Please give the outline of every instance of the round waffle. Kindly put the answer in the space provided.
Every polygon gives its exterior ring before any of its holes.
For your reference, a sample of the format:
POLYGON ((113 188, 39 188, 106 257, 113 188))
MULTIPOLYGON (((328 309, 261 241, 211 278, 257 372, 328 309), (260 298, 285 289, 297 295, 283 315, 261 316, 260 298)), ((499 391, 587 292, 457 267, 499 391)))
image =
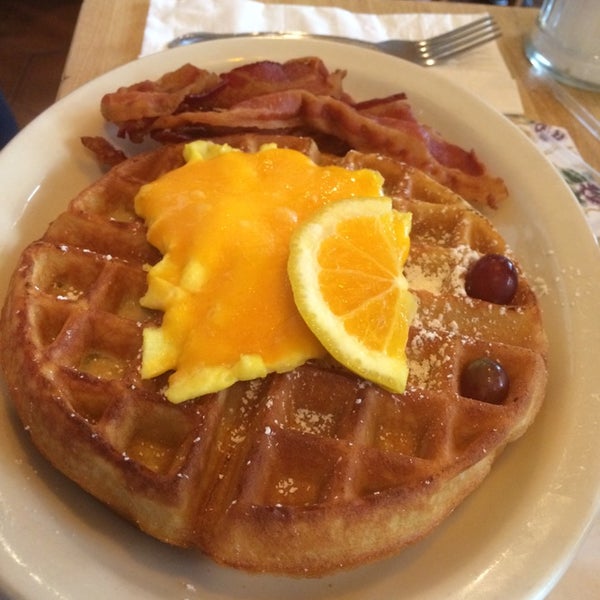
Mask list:
MULTIPOLYGON (((363 564, 394 553, 430 532, 482 481, 501 449, 526 431, 543 401, 546 379, 546 343, 537 299, 520 268, 517 293, 509 304, 497 304, 469 297, 464 290, 465 272, 478 257, 491 253, 512 256, 498 232, 458 196, 415 169, 386 158, 353 152, 341 158, 319 154, 310 142, 298 142, 318 162, 379 169, 398 209, 413 212, 412 246, 405 274, 420 303, 407 346, 410 374, 405 394, 393 394, 352 374, 331 359, 311 361, 290 372, 236 384, 226 390, 177 405, 167 402, 162 393, 165 379, 142 380, 139 375, 143 326, 159 323, 160 314, 143 309, 138 302, 146 287, 144 264, 157 261, 156 251, 146 243, 144 224, 134 215, 133 198, 141 185, 182 164, 181 146, 168 146, 121 163, 80 194, 49 227, 45 235, 25 250, 11 280, 0 323, 0 360, 12 399, 35 445, 63 473, 147 533, 170 544, 198 548, 218 562, 252 571, 313 577, 363 564), (460 395, 460 377, 466 365, 483 356, 500 362, 510 381, 508 396, 499 405, 460 395)), ((257 142, 252 136, 236 142, 248 150, 257 142)))

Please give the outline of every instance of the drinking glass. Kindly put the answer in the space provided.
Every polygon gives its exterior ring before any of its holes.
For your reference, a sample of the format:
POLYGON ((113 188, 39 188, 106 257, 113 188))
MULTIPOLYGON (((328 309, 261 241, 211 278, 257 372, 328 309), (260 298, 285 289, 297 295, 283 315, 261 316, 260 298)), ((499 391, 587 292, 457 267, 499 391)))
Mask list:
POLYGON ((578 87, 600 91, 600 0, 544 0, 535 26, 525 44, 526 55, 535 66, 549 73, 561 82, 578 87))

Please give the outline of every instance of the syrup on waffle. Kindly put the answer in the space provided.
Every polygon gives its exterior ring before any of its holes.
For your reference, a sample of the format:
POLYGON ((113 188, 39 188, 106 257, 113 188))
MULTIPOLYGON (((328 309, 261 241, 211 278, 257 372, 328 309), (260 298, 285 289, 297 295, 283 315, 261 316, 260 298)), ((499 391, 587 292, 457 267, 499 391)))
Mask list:
MULTIPOLYGON (((387 158, 352 152, 343 159, 319 154, 310 142, 294 141, 319 162, 340 162, 349 168, 375 167, 385 176, 385 188, 400 209, 413 212, 410 256, 405 270, 412 290, 419 298, 419 309, 407 344, 410 372, 406 393, 395 395, 355 376, 330 359, 310 362, 288 373, 233 385, 229 389, 178 405, 167 402, 161 392, 165 379, 141 380, 139 374, 143 326, 159 322, 160 315, 141 308, 138 302, 146 287, 143 265, 159 258, 146 241, 144 227, 133 211, 133 198, 141 185, 182 164, 181 146, 169 146, 122 162, 72 201, 67 211, 51 224, 43 238, 27 247, 13 276, 0 321, 0 360, 12 399, 37 448, 63 473, 144 531, 170 544, 198 548, 218 562, 251 571, 312 577, 355 566, 393 554, 431 531, 482 481, 500 450, 527 430, 542 402, 546 379, 546 343, 536 298, 521 271, 516 295, 508 306, 472 299, 464 293, 464 272, 477 257, 492 252, 511 256, 507 246, 488 221, 457 196, 419 171, 387 158), (459 375, 470 360, 488 356, 500 362, 511 380, 508 397, 499 405, 460 396, 459 375)), ((250 151, 265 139, 248 136, 232 141, 250 151)))

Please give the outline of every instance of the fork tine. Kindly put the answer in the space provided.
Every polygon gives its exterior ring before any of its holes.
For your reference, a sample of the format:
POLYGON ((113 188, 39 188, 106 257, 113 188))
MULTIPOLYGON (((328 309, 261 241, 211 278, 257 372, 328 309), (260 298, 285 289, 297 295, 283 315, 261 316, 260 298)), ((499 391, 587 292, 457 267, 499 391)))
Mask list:
POLYGON ((437 54, 445 52, 447 50, 451 50, 458 45, 459 46, 475 41, 483 37, 495 34, 500 32, 499 26, 492 24, 491 25, 466 32, 461 36, 457 36, 448 40, 438 41, 434 43, 426 43, 422 45, 422 50, 426 49, 437 54))
POLYGON ((463 39, 464 37, 482 30, 486 30, 491 27, 496 28, 498 27, 492 16, 488 15, 484 17, 458 27, 442 34, 425 39, 419 42, 421 44, 431 46, 448 42, 457 39, 463 39))
POLYGON ((438 48, 428 49, 423 47, 421 51, 423 58, 435 62, 446 59, 466 51, 494 40, 500 37, 501 33, 498 28, 494 28, 476 35, 461 40, 457 40, 454 44, 447 44, 445 48, 438 48))

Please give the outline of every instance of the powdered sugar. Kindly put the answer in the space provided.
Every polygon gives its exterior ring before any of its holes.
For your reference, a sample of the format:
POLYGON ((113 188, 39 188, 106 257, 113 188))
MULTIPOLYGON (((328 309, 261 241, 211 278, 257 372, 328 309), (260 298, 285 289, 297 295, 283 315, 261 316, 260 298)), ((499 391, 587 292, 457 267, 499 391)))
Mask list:
POLYGON ((417 253, 414 260, 409 260, 405 268, 405 275, 409 284, 409 288, 415 291, 426 291, 436 295, 447 293, 459 296, 465 296, 464 284, 466 273, 471 264, 480 258, 481 254, 467 245, 459 245, 453 248, 447 248, 435 254, 426 251, 422 254, 417 253))
POLYGON ((328 431, 333 423, 333 415, 319 412, 305 408, 299 408, 295 411, 294 418, 294 423, 302 432, 323 435, 328 431))

